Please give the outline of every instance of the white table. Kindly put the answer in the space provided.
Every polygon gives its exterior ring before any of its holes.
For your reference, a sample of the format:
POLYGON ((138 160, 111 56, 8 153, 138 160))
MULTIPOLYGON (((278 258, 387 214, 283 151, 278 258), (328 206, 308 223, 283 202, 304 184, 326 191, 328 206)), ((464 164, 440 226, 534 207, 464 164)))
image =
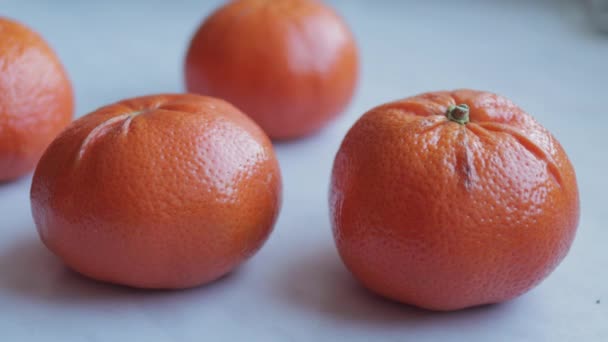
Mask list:
MULTIPOLYGON (((608 189, 608 38, 591 30, 578 1, 411 1, 335 1, 331 1, 344 14, 358 36, 363 60, 362 78, 357 96, 346 114, 316 137, 276 147, 284 176, 284 205, 278 224, 266 246, 236 273, 215 284, 184 292, 143 292, 96 283, 71 273, 39 243, 31 217, 29 202, 30 176, 0 187, 0 341, 372 341, 608 341, 608 231, 606 222, 608 189), (364 111, 383 102, 425 91, 469 87, 495 91, 513 99, 553 132, 566 148, 577 170, 582 202, 582 216, 578 236, 568 257, 544 283, 527 294, 506 304, 447 314, 431 313, 384 301, 362 290, 344 269, 333 247, 327 208, 327 186, 334 155, 345 132, 364 111)), ((182 62, 187 42, 199 22, 218 1, 154 1, 0 0, 0 13, 24 22, 42 32, 61 57, 72 78, 77 96, 77 112, 80 116, 104 104, 135 95, 183 91, 182 62)))

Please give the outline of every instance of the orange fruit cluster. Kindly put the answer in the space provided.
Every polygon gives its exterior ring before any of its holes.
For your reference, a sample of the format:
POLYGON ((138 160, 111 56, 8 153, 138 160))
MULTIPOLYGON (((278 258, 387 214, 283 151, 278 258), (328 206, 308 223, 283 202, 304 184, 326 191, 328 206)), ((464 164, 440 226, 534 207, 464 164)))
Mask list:
MULTIPOLYGON (((158 94, 123 100, 98 109, 71 123, 74 103, 70 81, 56 55, 39 35, 16 21, 0 18, 0 181, 14 179, 35 169, 31 189, 32 214, 42 242, 73 270, 97 280, 141 288, 179 289, 206 284, 232 271, 259 250, 272 232, 282 204, 281 171, 270 140, 296 139, 317 132, 343 111, 353 96, 358 79, 358 50, 353 35, 336 11, 316 0, 235 0, 219 8, 204 21, 191 40, 184 65, 187 94, 158 94)), ((400 302, 434 310, 455 310, 478 305, 501 302, 525 293, 549 275, 567 254, 579 221, 579 197, 574 169, 559 142, 533 118, 508 99, 489 92, 460 90, 425 93, 376 107, 362 116, 347 133, 334 160, 329 201, 335 244, 345 265, 367 289, 400 302)))

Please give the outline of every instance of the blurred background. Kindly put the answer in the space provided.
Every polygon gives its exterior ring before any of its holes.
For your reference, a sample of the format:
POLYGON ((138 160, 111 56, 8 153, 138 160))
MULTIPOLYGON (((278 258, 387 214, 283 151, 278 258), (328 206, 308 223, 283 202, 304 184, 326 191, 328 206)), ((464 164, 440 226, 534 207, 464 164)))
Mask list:
MULTIPOLYGON (((608 4, 601 0, 460 0, 454 1, 328 0, 344 17, 357 37, 362 60, 362 73, 356 97, 345 114, 316 136, 296 142, 276 145, 285 181, 283 210, 273 235, 261 252, 236 276, 209 288, 184 293, 149 296, 88 282, 69 274, 38 244, 29 209, 29 178, 0 187, 0 340, 13 341, 38 338, 61 341, 76 339, 119 340, 143 334, 151 340, 200 340, 200 336, 211 336, 218 340, 278 340, 309 341, 314 332, 317 340, 365 340, 381 337, 388 341, 463 338, 482 341, 608 341, 608 254, 604 249, 608 237, 605 216, 608 193, 608 136, 608 4), (549 279, 523 298, 496 308, 439 316, 407 310, 366 295, 353 284, 334 252, 327 210, 327 189, 333 158, 346 131, 362 113, 381 103, 427 91, 458 88, 474 88, 500 93, 521 106, 557 136, 577 169, 583 212, 578 236, 569 256, 549 279)), ((0 14, 19 20, 40 32, 59 54, 72 79, 77 99, 77 117, 106 104, 125 98, 154 93, 183 91, 183 59, 190 39, 201 20, 223 1, 110 0, 104 1, 57 0, 0 0, 0 14)))

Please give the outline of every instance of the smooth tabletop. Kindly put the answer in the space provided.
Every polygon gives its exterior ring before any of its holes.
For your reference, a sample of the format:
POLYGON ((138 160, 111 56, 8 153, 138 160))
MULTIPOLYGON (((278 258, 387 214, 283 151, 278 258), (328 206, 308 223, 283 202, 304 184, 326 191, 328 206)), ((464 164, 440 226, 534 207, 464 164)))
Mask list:
MULTIPOLYGON (((70 271, 39 242, 30 211, 29 194, 31 175, 0 186, 0 341, 376 341, 608 341, 608 230, 606 224, 608 196, 608 37, 592 29, 581 1, 522 0, 448 1, 336 0, 331 2, 344 16, 357 36, 362 58, 362 76, 357 94, 346 113, 317 135, 304 140, 276 145, 284 180, 283 208, 272 236, 257 255, 231 275, 207 286, 180 292, 139 291, 90 281, 70 271), (578 235, 567 258, 547 280, 526 295, 507 303, 451 313, 433 313, 393 303, 370 294, 355 282, 339 260, 332 240, 327 201, 329 179, 333 158, 346 131, 361 114, 377 104, 427 91, 458 88, 474 88, 496 92, 508 97, 532 114, 560 140, 577 170, 582 209, 578 235)), ((15 18, 38 30, 59 54, 72 79, 77 99, 77 116, 81 116, 102 105, 132 96, 183 91, 183 60, 187 44, 197 25, 220 2, 216 1, 160 1, 0 0, 0 15, 15 18)))

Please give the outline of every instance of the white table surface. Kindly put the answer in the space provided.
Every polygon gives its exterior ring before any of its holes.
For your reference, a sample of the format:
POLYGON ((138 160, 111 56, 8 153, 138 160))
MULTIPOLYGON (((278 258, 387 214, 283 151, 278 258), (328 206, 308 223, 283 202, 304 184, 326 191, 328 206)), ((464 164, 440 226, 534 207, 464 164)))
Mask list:
MULTIPOLYGON (((277 226, 263 250, 231 276, 209 286, 181 292, 143 292, 93 282, 71 273, 39 243, 31 216, 28 194, 31 176, 0 186, 0 341, 372 341, 608 341, 608 231, 606 223, 608 192, 608 38, 591 30, 579 1, 390 1, 332 1, 350 23, 359 40, 363 63, 362 79, 357 95, 347 113, 317 136, 302 141, 276 146, 284 177, 284 204, 277 226), (345 132, 364 111, 381 103, 423 91, 467 87, 496 91, 514 100, 554 133, 563 144, 577 170, 582 206, 582 216, 577 237, 568 257, 546 281, 529 293, 506 304, 446 314, 432 313, 385 301, 369 294, 355 283, 337 257, 330 231, 327 203, 328 182, 334 155, 345 132)), ((153 93, 183 91, 182 62, 187 42, 199 22, 218 1, 160 1, 0 0, 0 15, 16 18, 39 30, 58 52, 71 76, 76 92, 78 117, 104 104, 128 97, 153 93)))

